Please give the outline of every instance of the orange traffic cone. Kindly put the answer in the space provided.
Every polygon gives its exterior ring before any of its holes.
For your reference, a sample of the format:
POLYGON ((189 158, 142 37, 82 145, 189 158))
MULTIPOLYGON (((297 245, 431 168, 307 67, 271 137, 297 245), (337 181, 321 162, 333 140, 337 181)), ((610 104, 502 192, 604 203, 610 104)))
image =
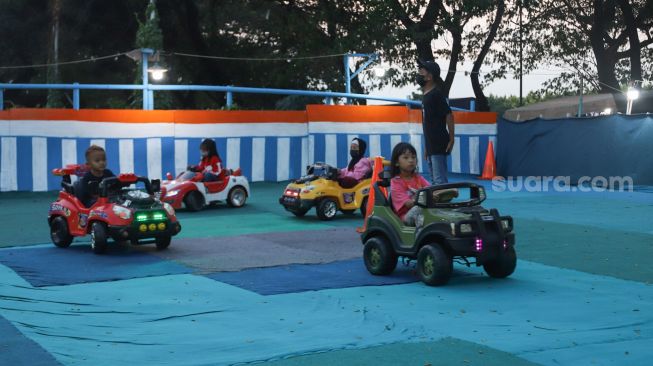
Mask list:
POLYGON ((482 175, 479 179, 486 180, 492 180, 496 175, 496 164, 494 154, 494 150, 492 141, 490 141, 487 149, 485 161, 483 170, 482 175))
MULTIPOLYGON (((375 194, 374 185, 379 179, 379 174, 383 169, 383 157, 376 157, 374 163, 372 178, 369 192, 366 210, 363 227, 358 227, 356 232, 361 233, 365 232, 367 225, 367 220, 373 211, 375 199, 375 194)), ((382 192, 387 195, 387 193, 382 187, 382 192)))

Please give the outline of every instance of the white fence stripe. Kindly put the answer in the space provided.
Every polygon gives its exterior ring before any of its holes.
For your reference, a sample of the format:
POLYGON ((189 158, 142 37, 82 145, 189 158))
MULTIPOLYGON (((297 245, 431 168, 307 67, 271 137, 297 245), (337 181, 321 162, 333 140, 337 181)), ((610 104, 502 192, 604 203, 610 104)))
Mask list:
POLYGON ((106 143, 105 139, 94 139, 90 140, 90 145, 96 145, 101 147, 104 149, 106 149, 105 145, 106 143))
POLYGON ((132 139, 120 139, 119 142, 119 167, 121 173, 134 173, 134 144, 132 139))
MULTIPOLYGON (((373 158, 377 156, 381 156, 382 151, 381 146, 381 140, 380 135, 370 135, 369 148, 369 156, 373 158)), ((391 157, 385 157, 384 158, 388 159, 391 157)))
POLYGON ((160 138, 148 138, 147 141, 147 173, 149 179, 161 179, 162 177, 161 140, 160 138))
POLYGON ((479 153, 479 147, 480 149, 479 141, 479 137, 475 136, 471 136, 473 137, 469 137, 469 168, 471 174, 480 174, 479 153))
POLYGON ((337 155, 338 150, 337 141, 337 136, 333 134, 328 134, 330 135, 325 135, 325 163, 335 167, 338 166, 337 155))
POLYGON ((302 151, 301 156, 301 163, 300 170, 301 171, 297 172, 296 171, 297 177, 304 175, 305 171, 307 165, 310 164, 309 159, 309 139, 305 137, 301 139, 301 147, 302 151))
POLYGON ((240 168, 241 164, 240 159, 240 146, 241 138, 227 138, 227 159, 225 168, 234 169, 234 170, 240 168))
POLYGON ((189 164, 188 159, 188 140, 184 139, 174 140, 175 162, 175 171, 170 173, 175 177, 180 173, 184 171, 189 164))
POLYGON ((265 177, 265 138, 252 138, 252 181, 263 181, 265 177))
POLYGON ((289 179, 289 173, 290 151, 290 138, 279 138, 277 141, 277 181, 283 181, 289 179))
MULTIPOLYGON (((62 166, 70 165, 73 164, 77 164, 77 140, 73 139, 62 139, 61 145, 62 149, 62 166)), ((71 181, 74 182, 78 179, 76 175, 71 176, 71 181)), ((79 163, 85 163, 84 161, 79 163)))
POLYGON ((47 139, 39 137, 32 137, 32 169, 33 191, 47 191, 48 176, 47 167, 47 139))
POLYGON ((391 145, 390 150, 392 151, 396 145, 400 143, 401 141, 401 136, 399 135, 391 135, 390 142, 391 140, 391 145))
POLYGON ((0 141, 1 147, 0 156, 0 191, 13 191, 17 190, 17 143, 15 137, 2 137, 0 141))
POLYGON ((454 173, 461 173, 461 162, 460 137, 455 137, 454 147, 453 148, 451 154, 452 160, 452 164, 451 171, 454 173))
MULTIPOLYGON (((315 140, 314 135, 309 135, 308 138, 308 164, 313 164, 315 161, 315 140)), ((303 169, 305 168, 304 166, 303 169)))

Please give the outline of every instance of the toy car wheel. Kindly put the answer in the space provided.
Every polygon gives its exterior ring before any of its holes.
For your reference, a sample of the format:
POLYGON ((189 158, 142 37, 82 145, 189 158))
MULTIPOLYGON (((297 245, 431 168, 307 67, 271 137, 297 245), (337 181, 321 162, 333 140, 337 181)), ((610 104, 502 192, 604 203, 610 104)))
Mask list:
POLYGON ((322 220, 327 221, 332 219, 336 216, 338 209, 337 204, 334 199, 329 198, 325 198, 320 201, 317 207, 317 216, 322 220))
POLYGON ((364 262, 367 269, 372 275, 387 275, 393 272, 397 264, 397 256, 393 249, 386 239, 382 237, 372 237, 365 242, 364 251, 364 262))
POLYGON ((227 202, 230 207, 239 208, 244 206, 246 202, 247 198, 247 193, 243 187, 238 186, 231 189, 229 193, 227 202))
POLYGON ((446 284, 450 278, 453 270, 453 262, 451 257, 444 251, 442 247, 436 244, 432 245, 428 243, 419 250, 417 260, 417 269, 418 275, 423 282, 430 286, 437 286, 446 284))
POLYGON ((95 254, 102 254, 106 252, 108 245, 108 238, 106 226, 102 223, 98 222, 94 222, 92 226, 91 231, 91 247, 95 254))
POLYGON ((204 205, 204 199, 201 194, 197 191, 190 191, 184 198, 184 203, 187 209, 191 211, 198 211, 202 209, 204 205))
POLYGON ((164 250, 168 248, 171 242, 172 237, 170 236, 160 236, 155 239, 156 247, 159 250, 164 250))
POLYGON ((509 247, 506 251, 502 253, 495 259, 483 265, 484 269, 489 276, 495 278, 504 278, 510 276, 514 271, 516 267, 517 259, 515 250, 513 247, 509 247))
POLYGON ((364 217, 366 216, 367 211, 368 197, 365 197, 362 202, 362 204, 360 208, 361 215, 364 217))
POLYGON ((64 248, 68 247, 72 243, 73 239, 69 232, 67 222, 65 218, 59 216, 54 218, 50 224, 50 229, 51 239, 54 244, 58 247, 64 248))

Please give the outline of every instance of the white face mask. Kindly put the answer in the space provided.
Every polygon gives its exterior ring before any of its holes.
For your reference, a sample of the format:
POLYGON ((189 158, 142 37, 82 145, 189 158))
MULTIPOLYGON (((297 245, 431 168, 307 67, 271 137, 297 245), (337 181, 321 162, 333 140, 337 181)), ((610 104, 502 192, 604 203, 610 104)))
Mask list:
POLYGON ((208 151, 201 151, 201 156, 203 157, 207 157, 208 155, 208 151))

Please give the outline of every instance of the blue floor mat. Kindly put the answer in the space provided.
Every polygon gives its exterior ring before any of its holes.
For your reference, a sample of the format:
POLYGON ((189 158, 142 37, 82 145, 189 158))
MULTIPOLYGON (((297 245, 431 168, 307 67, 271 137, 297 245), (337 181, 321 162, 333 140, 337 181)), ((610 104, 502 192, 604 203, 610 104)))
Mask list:
POLYGON ((95 255, 87 245, 73 246, 65 249, 52 247, 18 248, 0 250, 0 262, 13 270, 35 287, 109 281, 154 276, 191 273, 191 269, 171 261, 167 261, 152 255, 136 251, 122 250, 118 248, 114 248, 104 255, 95 255))
POLYGON ((26 337, 8 321, 4 317, 0 316, 0 365, 19 365, 42 366, 48 366, 61 365, 45 350, 38 344, 26 337))
POLYGON ((419 281, 413 269, 398 264, 397 270, 388 276, 373 276, 366 270, 363 260, 358 259, 339 261, 326 264, 308 265, 301 264, 243 270, 239 272, 229 272, 209 274, 209 278, 263 295, 271 295, 340 288, 403 284, 419 281))

